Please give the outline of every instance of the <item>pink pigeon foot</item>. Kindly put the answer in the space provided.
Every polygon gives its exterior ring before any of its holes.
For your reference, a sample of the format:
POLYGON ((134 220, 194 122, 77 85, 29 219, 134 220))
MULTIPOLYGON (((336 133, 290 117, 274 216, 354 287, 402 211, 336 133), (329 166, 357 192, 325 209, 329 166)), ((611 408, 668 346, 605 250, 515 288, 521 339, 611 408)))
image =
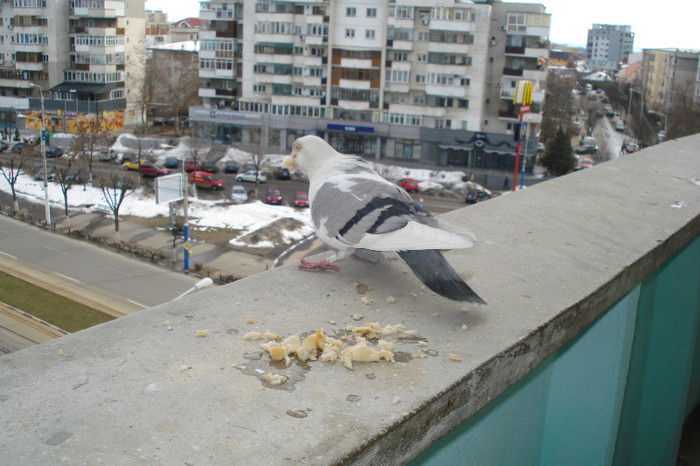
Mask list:
POLYGON ((301 269, 314 269, 329 270, 340 271, 339 267, 330 263, 325 259, 319 261, 313 262, 308 261, 304 259, 301 259, 301 263, 297 267, 301 269))

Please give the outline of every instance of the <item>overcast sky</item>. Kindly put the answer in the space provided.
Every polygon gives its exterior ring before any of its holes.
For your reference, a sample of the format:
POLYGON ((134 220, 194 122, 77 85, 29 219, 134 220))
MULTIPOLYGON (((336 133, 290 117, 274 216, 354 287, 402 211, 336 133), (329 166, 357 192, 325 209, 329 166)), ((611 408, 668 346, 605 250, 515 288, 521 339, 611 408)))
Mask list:
MULTIPOLYGON (((700 18, 700 2, 696 0, 666 0, 660 3, 654 2, 623 0, 591 0, 583 1, 561 0, 522 0, 523 3, 543 3, 552 17, 550 40, 556 43, 584 46, 587 38, 587 32, 593 23, 630 25, 635 35, 634 49, 640 51, 644 48, 676 48, 700 50, 700 35, 697 31, 700 18)), ((199 0, 146 0, 146 8, 163 10, 168 13, 168 21, 174 21, 189 17, 198 17, 199 0)))

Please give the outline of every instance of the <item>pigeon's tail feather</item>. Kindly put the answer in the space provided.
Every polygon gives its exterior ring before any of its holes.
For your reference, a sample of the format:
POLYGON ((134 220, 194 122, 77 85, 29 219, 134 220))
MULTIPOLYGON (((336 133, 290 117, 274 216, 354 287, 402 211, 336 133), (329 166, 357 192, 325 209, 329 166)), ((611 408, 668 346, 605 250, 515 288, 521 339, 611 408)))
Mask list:
POLYGON ((439 250, 418 250, 414 251, 399 251, 398 254, 407 264, 418 278, 430 289, 438 294, 451 300, 476 303, 481 304, 486 304, 484 300, 477 295, 464 281, 448 262, 439 250))

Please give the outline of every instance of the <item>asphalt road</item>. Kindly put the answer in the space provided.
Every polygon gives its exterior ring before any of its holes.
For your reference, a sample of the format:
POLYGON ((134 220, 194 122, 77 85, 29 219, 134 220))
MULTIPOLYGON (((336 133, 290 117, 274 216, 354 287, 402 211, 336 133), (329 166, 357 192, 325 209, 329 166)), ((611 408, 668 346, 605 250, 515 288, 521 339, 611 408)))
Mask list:
POLYGON ((137 260, 126 257, 86 242, 47 232, 17 220, 0 216, 0 250, 3 254, 40 267, 63 279, 95 289, 101 289, 124 299, 139 307, 151 307, 170 300, 192 287, 198 279, 168 270, 137 260))

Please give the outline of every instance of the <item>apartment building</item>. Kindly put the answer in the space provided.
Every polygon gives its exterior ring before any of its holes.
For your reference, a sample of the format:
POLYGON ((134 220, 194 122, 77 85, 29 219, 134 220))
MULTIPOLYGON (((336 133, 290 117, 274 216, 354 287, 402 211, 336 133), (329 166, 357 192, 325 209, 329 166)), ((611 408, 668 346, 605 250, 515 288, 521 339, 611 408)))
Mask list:
POLYGON ((643 49, 642 81, 643 93, 648 107, 656 110, 665 111, 670 110, 676 99, 685 98, 694 99, 700 102, 700 51, 666 48, 662 49, 643 49))
POLYGON ((146 48, 170 42, 169 37, 169 29, 170 25, 168 21, 168 14, 160 10, 145 10, 146 43, 146 48))
POLYGON ((544 97, 550 16, 542 5, 494 2, 430 1, 426 0, 256 1, 209 0, 201 3, 200 91, 204 105, 190 108, 190 120, 197 133, 227 142, 256 143, 261 133, 269 135, 275 149, 286 152, 295 138, 312 132, 326 138, 337 150, 378 159, 389 158, 432 164, 488 168, 512 168, 515 148, 513 130, 520 117, 520 108, 511 104, 517 80, 530 80, 533 84, 533 105, 525 119, 531 126, 528 148, 535 148, 540 118, 539 109, 544 97))
POLYGON ((43 93, 45 109, 44 124, 49 131, 74 131, 79 127, 98 125, 101 130, 121 129, 130 112, 134 116, 135 95, 131 94, 126 79, 130 64, 126 57, 135 55, 143 48, 144 22, 144 0, 11 0, 0 3, 0 126, 39 129, 41 104, 39 87, 43 93))
POLYGON ((199 39, 199 33, 201 22, 199 18, 186 18, 173 22, 169 27, 169 33, 168 31, 169 42, 198 41, 199 39))
POLYGON ((631 30, 631 26, 625 25, 593 24, 592 28, 588 30, 586 52, 587 56, 586 62, 589 67, 613 70, 617 68, 620 62, 627 62, 629 55, 633 52, 634 34, 631 30))

